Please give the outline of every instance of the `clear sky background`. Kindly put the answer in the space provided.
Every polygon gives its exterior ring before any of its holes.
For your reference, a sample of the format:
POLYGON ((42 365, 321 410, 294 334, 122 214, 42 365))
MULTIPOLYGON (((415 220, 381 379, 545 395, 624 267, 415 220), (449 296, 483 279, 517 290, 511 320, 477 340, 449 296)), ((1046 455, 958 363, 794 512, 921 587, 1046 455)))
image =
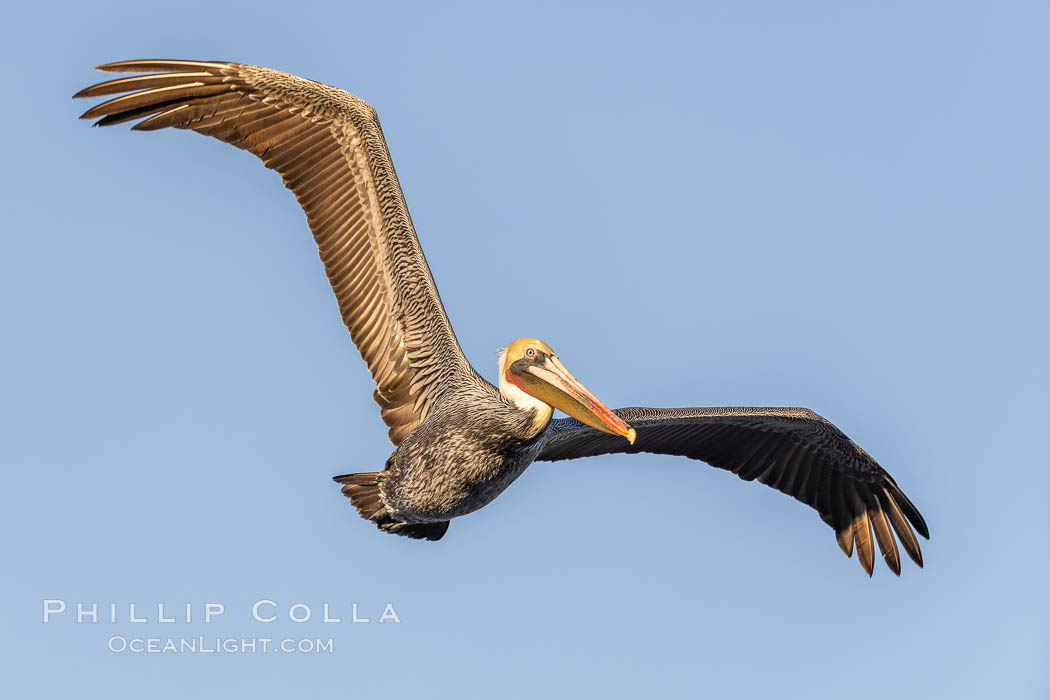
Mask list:
POLYGON ((13 4, 5 10, 3 121, 0 401, 4 552, 0 647, 6 697, 559 697, 884 697, 1043 698, 1050 696, 1050 546, 1047 539, 1048 242, 1050 13, 1045 3, 895 2, 759 2, 666 4, 254 2, 13 4), (104 61, 153 57, 237 60, 281 69, 351 90, 377 107, 433 275, 468 358, 493 381, 497 349, 518 336, 542 337, 609 406, 802 405, 826 415, 889 469, 931 524, 923 571, 906 561, 899 580, 880 561, 870 581, 813 511, 776 492, 684 458, 620 456, 534 466, 489 508, 456 521, 439 544, 385 536, 354 514, 330 475, 379 469, 390 452, 366 370, 343 328, 301 211, 275 175, 246 153, 190 133, 90 129, 69 95, 104 77, 89 68, 104 61), (110 636, 333 637, 334 654, 116 654, 105 650, 110 636), (143 605, 224 602, 227 612, 213 624, 41 623, 43 599, 143 605), (344 624, 251 623, 248 609, 258 599, 331 606, 344 624), (394 604, 401 624, 374 622, 386 603, 394 604), (351 602, 373 623, 348 623, 351 602))

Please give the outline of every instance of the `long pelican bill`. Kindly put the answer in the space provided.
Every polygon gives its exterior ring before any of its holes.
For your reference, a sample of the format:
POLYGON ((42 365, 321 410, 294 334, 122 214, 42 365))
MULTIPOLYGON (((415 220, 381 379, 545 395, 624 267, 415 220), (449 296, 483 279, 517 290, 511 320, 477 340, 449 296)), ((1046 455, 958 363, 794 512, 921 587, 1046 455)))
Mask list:
POLYGON ((574 377, 554 354, 545 354, 541 363, 531 364, 525 367, 519 377, 521 389, 587 425, 604 432, 625 437, 632 445, 636 437, 636 431, 609 409, 600 401, 574 377))

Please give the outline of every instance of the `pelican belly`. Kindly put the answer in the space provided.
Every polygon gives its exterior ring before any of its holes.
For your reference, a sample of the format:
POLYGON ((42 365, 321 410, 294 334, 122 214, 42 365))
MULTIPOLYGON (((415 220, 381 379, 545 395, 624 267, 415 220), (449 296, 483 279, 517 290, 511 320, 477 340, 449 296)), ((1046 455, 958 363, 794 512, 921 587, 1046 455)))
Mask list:
POLYGON ((405 439, 392 456, 382 486, 382 499, 395 516, 407 522, 431 522, 444 521, 478 510, 496 498, 535 460, 542 446, 539 434, 528 439, 520 439, 490 424, 479 424, 457 417, 427 421, 405 439))

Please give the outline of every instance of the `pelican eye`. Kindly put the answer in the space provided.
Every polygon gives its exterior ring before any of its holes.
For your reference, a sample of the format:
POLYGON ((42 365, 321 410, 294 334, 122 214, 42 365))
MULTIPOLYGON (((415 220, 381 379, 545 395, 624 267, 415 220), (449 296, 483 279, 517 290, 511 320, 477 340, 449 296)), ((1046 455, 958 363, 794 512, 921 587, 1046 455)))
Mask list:
POLYGON ((536 355, 536 351, 533 347, 528 347, 525 351, 525 356, 529 358, 534 358, 536 355))

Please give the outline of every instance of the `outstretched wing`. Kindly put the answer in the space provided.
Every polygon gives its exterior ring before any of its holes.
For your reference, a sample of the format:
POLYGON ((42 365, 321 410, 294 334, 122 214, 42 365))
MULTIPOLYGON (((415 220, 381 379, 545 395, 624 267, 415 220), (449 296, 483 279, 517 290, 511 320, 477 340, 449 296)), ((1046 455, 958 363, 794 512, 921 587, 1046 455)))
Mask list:
POLYGON ((888 474, 875 460, 823 417, 805 408, 766 408, 748 407, 668 409, 633 407, 613 411, 636 430, 637 438, 633 446, 621 437, 601 432, 570 418, 552 421, 539 460, 553 461, 612 453, 652 453, 678 455, 700 460, 737 474, 741 479, 760 481, 813 507, 836 532, 838 543, 848 558, 856 545, 859 560, 868 575, 872 574, 875 541, 890 568, 899 576, 900 560, 893 530, 912 559, 921 567, 923 558, 912 527, 928 540, 929 532, 921 515, 888 474))
POLYGON ((130 92, 91 108, 82 117, 96 119, 99 127, 142 118, 132 129, 146 131, 169 127, 195 130, 253 153, 278 173, 304 209, 345 324, 377 384, 374 399, 378 402, 392 442, 397 445, 460 382, 477 376, 463 355, 443 307, 415 233, 374 108, 356 97, 333 87, 269 69, 232 63, 162 60, 141 60, 104 64, 98 70, 152 74, 107 81, 81 91, 74 97, 93 97, 130 92))

